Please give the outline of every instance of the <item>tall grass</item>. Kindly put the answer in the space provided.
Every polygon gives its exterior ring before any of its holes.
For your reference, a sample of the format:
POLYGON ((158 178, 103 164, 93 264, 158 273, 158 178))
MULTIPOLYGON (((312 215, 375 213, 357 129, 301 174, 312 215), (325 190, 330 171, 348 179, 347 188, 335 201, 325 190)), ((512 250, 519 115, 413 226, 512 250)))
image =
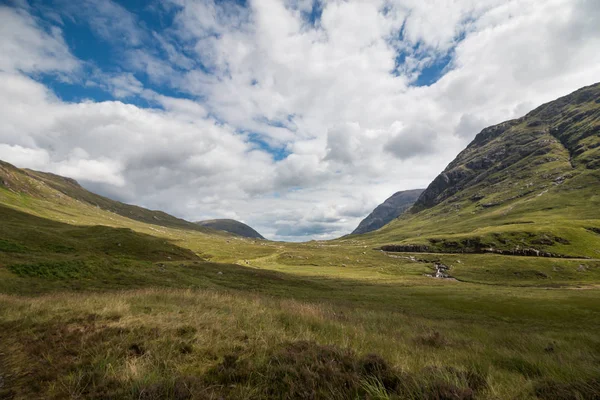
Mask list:
POLYGON ((553 386, 574 397, 590 398, 600 375, 599 358, 600 339, 594 330, 584 330, 573 327, 544 327, 542 319, 527 324, 519 323, 430 318, 379 310, 372 305, 300 300, 217 290, 146 289, 115 293, 60 293, 31 298, 0 295, 0 350, 3 367, 3 396, 22 399, 29 398, 251 398, 298 398, 346 398, 350 395, 367 398, 532 398, 550 398, 553 386))

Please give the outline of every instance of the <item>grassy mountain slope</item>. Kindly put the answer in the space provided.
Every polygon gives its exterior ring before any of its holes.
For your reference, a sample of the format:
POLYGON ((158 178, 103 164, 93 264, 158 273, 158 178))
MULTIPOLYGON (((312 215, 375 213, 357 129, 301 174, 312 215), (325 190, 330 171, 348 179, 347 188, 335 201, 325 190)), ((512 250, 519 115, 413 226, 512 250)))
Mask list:
POLYGON ((399 191, 394 194, 377 207, 364 219, 360 223, 356 229, 351 234, 360 234, 370 232, 379 229, 399 216, 411 207, 425 189, 414 189, 416 190, 399 191))
MULTIPOLYGON (((254 245, 252 240, 233 236, 229 233, 208 228, 184 221, 181 227, 163 226, 130 218, 67 195, 61 191, 55 189, 25 170, 19 169, 4 162, 0 166, 0 204, 13 209, 42 218, 71 225, 90 226, 100 225, 118 228, 126 228, 141 233, 161 238, 177 245, 191 249, 205 259, 223 262, 234 262, 240 259, 271 254, 276 245, 254 245)), ((96 195, 79 188, 76 193, 91 198, 96 195)), ((152 211, 140 209, 148 215, 156 215, 152 211)), ((55 178, 68 180, 59 176, 55 178)), ((122 203, 114 202, 117 206, 122 203)))
POLYGON ((172 216, 161 211, 155 211, 109 199, 86 190, 72 179, 53 174, 25 169, 20 169, 0 160, 0 187, 13 191, 23 193, 33 197, 49 198, 47 196, 65 196, 76 201, 83 202, 103 210, 144 223, 173 228, 196 230, 203 232, 208 231, 193 223, 172 216), (54 189, 55 193, 47 189, 54 189))
POLYGON ((235 220, 229 219, 212 219, 214 220, 197 221, 196 224, 209 228, 221 231, 225 231, 242 237, 260 239, 266 239, 251 227, 241 222, 235 220))
POLYGON ((555 253, 574 256, 600 257, 600 129, 600 84, 596 84, 544 105, 531 112, 524 117, 484 129, 472 142, 429 186, 421 195, 409 213, 366 238, 371 243, 388 243, 425 246, 432 251, 476 251, 486 248, 513 250, 519 248, 532 248, 555 253))

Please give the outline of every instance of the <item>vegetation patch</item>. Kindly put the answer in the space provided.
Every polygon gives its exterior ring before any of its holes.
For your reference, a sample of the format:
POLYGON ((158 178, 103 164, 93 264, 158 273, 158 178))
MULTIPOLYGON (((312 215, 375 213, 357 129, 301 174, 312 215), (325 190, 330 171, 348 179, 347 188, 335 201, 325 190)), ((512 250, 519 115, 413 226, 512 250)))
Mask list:
POLYGON ((415 342, 420 345, 438 348, 448 345, 448 341, 439 331, 434 331, 415 337, 415 342))
POLYGON ((535 387, 535 393, 538 398, 544 400, 560 400, 583 399, 596 400, 600 399, 600 377, 594 379, 569 382, 559 382, 551 380, 543 380, 537 383, 535 387))
POLYGON ((586 227, 588 228, 584 228, 587 230, 594 233, 599 234, 600 234, 600 228, 592 227, 586 227))
POLYGON ((24 253, 30 250, 27 247, 15 242, 7 240, 1 239, 0 240, 0 251, 14 253, 24 253))
POLYGON ((528 361, 520 357, 508 357, 506 358, 501 358, 494 361, 495 365, 500 368, 509 371, 519 373, 528 378, 532 378, 542 376, 543 373, 540 367, 536 364, 528 361))
POLYGON ((205 378, 207 385, 219 385, 226 393, 237 385, 250 385, 256 390, 259 398, 312 399, 385 398, 458 399, 473 399, 476 393, 488 387, 485 375, 474 371, 465 371, 450 367, 429 367, 415 374, 411 374, 397 370, 381 357, 373 353, 360 357, 351 350, 307 341, 283 343, 270 353, 263 362, 242 358, 236 354, 226 355, 222 362, 210 369, 205 378))
POLYGON ((15 274, 21 277, 34 277, 48 279, 71 279, 84 277, 90 275, 85 263, 81 260, 66 260, 64 261, 51 261, 28 264, 17 264, 9 266, 8 269, 15 274))

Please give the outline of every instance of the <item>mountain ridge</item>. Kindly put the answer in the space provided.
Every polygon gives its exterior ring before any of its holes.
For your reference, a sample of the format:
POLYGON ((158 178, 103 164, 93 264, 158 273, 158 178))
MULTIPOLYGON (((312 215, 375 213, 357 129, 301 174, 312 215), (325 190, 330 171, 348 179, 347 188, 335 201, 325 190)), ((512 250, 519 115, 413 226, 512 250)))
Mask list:
POLYGON ((139 222, 171 228, 193 230, 206 233, 211 231, 206 228, 159 210, 150 210, 139 206, 128 204, 102 196, 87 190, 74 179, 47 172, 36 171, 31 169, 19 168, 7 162, 0 160, 0 186, 14 192, 21 192, 35 197, 44 198, 56 196, 56 193, 49 193, 43 186, 49 187, 65 196, 101 209, 139 222))
MULTIPOLYGON (((579 110, 576 106, 587 103, 599 104, 600 83, 596 83, 542 105, 520 118, 510 120, 483 129, 473 140, 431 183, 415 203, 414 212, 437 205, 461 189, 470 186, 468 180, 475 184, 487 177, 475 174, 481 170, 489 174, 489 168, 494 166, 497 171, 516 162, 520 158, 531 156, 536 152, 540 155, 542 151, 549 152, 553 150, 559 155, 564 148, 570 167, 575 168, 574 159, 581 161, 592 170, 600 166, 600 143, 596 141, 586 150, 584 140, 596 134, 600 134, 600 128, 597 124, 589 129, 580 129, 581 135, 575 135, 573 131, 575 126, 591 117, 598 121, 598 108, 579 110), (534 134, 546 136, 540 147, 525 147, 526 143, 518 143, 514 147, 506 142, 504 150, 495 148, 496 152, 487 152, 481 157, 479 151, 512 130, 518 129, 523 124, 534 134), (509 148, 518 147, 518 152, 507 156, 509 148)), ((537 137, 531 136, 531 142, 535 141, 537 137)))
POLYGON ((376 207, 370 214, 361 221, 357 227, 351 234, 364 234, 379 229, 399 216, 410 208, 425 189, 414 189, 412 190, 398 191, 388 198, 381 204, 376 207))

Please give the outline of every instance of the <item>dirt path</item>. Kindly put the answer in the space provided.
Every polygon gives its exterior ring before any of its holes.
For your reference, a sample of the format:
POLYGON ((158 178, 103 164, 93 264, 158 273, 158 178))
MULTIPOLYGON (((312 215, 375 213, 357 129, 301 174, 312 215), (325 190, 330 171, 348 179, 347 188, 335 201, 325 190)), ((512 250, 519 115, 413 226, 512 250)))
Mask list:
POLYGON ((236 264, 245 266, 256 267, 263 267, 271 262, 276 264, 276 258, 284 253, 284 249, 285 248, 281 247, 273 253, 269 255, 260 257, 252 258, 237 260, 236 264))

